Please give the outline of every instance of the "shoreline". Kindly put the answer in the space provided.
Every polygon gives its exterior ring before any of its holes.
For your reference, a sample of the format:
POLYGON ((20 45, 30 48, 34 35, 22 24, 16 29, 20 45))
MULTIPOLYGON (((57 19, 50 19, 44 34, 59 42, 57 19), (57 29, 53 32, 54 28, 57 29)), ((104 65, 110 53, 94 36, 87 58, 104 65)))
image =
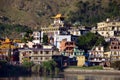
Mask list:
POLYGON ((105 74, 108 75, 106 74, 111 75, 120 75, 120 71, 116 70, 88 70, 82 69, 84 70, 73 68, 67 68, 69 69, 65 69, 63 73, 67 74, 65 73, 70 74, 102 74, 103 75, 105 74))

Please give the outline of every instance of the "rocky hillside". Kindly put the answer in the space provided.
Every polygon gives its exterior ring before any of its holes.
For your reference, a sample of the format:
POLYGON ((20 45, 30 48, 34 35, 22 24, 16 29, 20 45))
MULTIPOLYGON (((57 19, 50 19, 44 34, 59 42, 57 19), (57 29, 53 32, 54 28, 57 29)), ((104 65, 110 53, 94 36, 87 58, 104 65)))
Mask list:
MULTIPOLYGON (((61 14, 65 15, 68 20, 68 21, 75 22, 77 20, 82 22, 86 22, 85 24, 89 23, 89 20, 87 20, 83 17, 89 16, 93 14, 93 13, 96 14, 97 9, 101 16, 104 12, 104 11, 99 12, 99 9, 105 8, 106 9, 107 9, 109 1, 118 1, 118 4, 120 1, 118 0, 0 0, 0 22, 3 23, 17 24, 29 26, 32 28, 36 29, 36 28, 40 29, 40 27, 46 26, 52 22, 51 18, 52 16, 57 14, 58 13, 63 13, 61 14), (84 6, 88 4, 81 4, 80 1, 83 1, 83 3, 89 2, 89 6, 85 7, 83 7, 84 6), (94 7, 99 7, 93 5, 98 5, 98 4, 102 5, 100 6, 101 8, 96 8, 94 12, 94 7), (82 13, 81 12, 83 8, 83 11, 84 12, 85 10, 89 10, 89 12, 82 13), (91 10, 88 8, 92 5, 94 6, 92 10, 91 10), (80 5, 84 5, 82 7, 80 8, 80 5), (75 17, 78 16, 78 15, 75 14, 79 14, 79 16, 79 17, 75 17), (80 17, 81 16, 82 14, 82 17, 80 17), (89 14, 90 12, 90 15, 89 14)), ((103 18, 98 21, 105 19, 103 18)), ((92 18, 91 16, 90 18, 92 18)))

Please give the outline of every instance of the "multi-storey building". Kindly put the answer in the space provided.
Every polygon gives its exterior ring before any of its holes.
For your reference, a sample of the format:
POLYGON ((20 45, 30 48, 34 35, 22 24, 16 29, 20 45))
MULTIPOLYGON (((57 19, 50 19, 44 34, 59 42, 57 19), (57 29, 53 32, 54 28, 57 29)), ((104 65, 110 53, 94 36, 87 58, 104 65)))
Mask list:
POLYGON ((34 62, 36 64, 40 64, 44 61, 46 61, 51 60, 53 55, 59 55, 59 52, 53 48, 53 46, 48 45, 44 45, 43 47, 42 45, 40 49, 40 47, 38 48, 37 46, 33 48, 29 48, 19 49, 20 54, 19 52, 20 56, 20 63, 21 63, 25 60, 34 62))
POLYGON ((4 60, 8 60, 8 57, 11 62, 12 60, 13 49, 14 49, 17 47, 12 44, 12 41, 9 40, 11 39, 6 38, 5 41, 1 42, 0 49, 0 61, 1 59, 4 60))
POLYGON ((90 32, 90 30, 85 28, 85 26, 79 26, 81 27, 76 28, 78 27, 70 27, 70 29, 68 29, 68 32, 72 35, 79 36, 84 35, 89 32, 90 32))
POLYGON ((54 38, 55 42, 54 40, 54 44, 59 50, 60 48, 60 44, 63 39, 65 39, 70 42, 72 41, 77 42, 78 38, 78 36, 70 35, 56 35, 54 38))
POLYGON ((102 36, 107 37, 111 37, 120 35, 119 32, 120 34, 120 21, 112 21, 109 19, 105 20, 107 21, 97 23, 97 32, 102 36))
POLYGON ((33 41, 32 42, 36 44, 40 44, 41 36, 41 32, 37 31, 34 31, 32 37, 33 35, 33 41))
POLYGON ((32 61, 29 59, 31 59, 30 55, 31 56, 32 53, 33 55, 33 52, 31 48, 20 48, 22 49, 18 49, 19 53, 19 63, 22 63, 26 61, 27 62, 32 61))
POLYGON ((97 46, 93 48, 89 53, 89 61, 92 62, 100 62, 105 61, 104 56, 104 50, 103 46, 97 46))
POLYGON ((55 35, 64 34, 66 34, 66 29, 64 25, 64 18, 61 14, 57 14, 55 17, 51 17, 54 19, 54 22, 50 25, 47 27, 42 27, 41 30, 41 43, 43 40, 42 41, 43 37, 43 34, 47 34, 48 36, 49 42, 52 44, 54 44, 55 41, 54 38, 55 35))
POLYGON ((110 60, 113 61, 120 60, 120 41, 116 38, 112 38, 111 40, 110 47, 110 51, 111 55, 110 56, 110 60))
POLYGON ((73 55, 73 52, 75 47, 75 43, 72 41, 68 41, 65 39, 63 39, 60 44, 60 52, 62 52, 65 56, 69 56, 73 55))

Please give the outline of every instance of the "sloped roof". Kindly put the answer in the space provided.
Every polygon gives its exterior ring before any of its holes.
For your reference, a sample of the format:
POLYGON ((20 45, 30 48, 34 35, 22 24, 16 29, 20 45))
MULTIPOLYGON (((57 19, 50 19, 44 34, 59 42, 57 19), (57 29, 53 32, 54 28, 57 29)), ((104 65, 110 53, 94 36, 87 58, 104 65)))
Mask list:
POLYGON ((61 15, 63 14, 58 14, 55 16, 51 18, 58 18, 65 17, 61 15))

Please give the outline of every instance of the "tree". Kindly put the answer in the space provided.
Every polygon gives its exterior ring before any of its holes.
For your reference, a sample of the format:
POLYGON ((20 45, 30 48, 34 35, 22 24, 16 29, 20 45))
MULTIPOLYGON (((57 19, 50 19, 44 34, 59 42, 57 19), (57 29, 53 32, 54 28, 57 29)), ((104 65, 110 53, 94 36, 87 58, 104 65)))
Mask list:
POLYGON ((103 44, 104 46, 105 41, 103 37, 97 34, 96 34, 89 32, 90 33, 85 34, 87 35, 79 36, 77 45, 79 45, 77 46, 81 49, 87 50, 92 49, 92 48, 94 45, 97 46, 101 44, 103 44))
POLYGON ((77 2, 76 5, 76 10, 70 11, 69 10, 68 17, 68 22, 75 23, 77 21, 78 21, 82 24, 80 25, 90 26, 92 27, 96 26, 96 23, 104 20, 107 18, 111 18, 114 17, 112 18, 118 17, 119 19, 120 14, 119 14, 120 12, 119 7, 120 3, 116 0, 107 1, 109 2, 107 3, 106 4, 106 5, 104 5, 102 0, 94 0, 95 1, 91 3, 87 0, 85 3, 85 1, 81 1, 81 0, 77 2), (98 3, 96 2, 98 1, 98 3), (107 5, 107 7, 105 6, 107 5))
POLYGON ((48 73, 46 74, 54 72, 57 65, 55 61, 53 60, 48 60, 50 61, 46 61, 42 63, 43 69, 44 69, 44 73, 48 73))
POLYGON ((120 61, 115 61, 111 63, 111 66, 115 69, 120 70, 120 61))
POLYGON ((43 34, 43 44, 48 44, 48 36, 45 34, 43 34))
POLYGON ((28 72, 31 72, 32 68, 32 66, 35 64, 32 62, 28 61, 24 61, 22 64, 23 67, 27 69, 28 72))
POLYGON ((26 43, 28 41, 32 41, 33 40, 33 36, 31 36, 33 32, 31 30, 27 30, 25 33, 24 38, 23 36, 22 41, 26 43))

